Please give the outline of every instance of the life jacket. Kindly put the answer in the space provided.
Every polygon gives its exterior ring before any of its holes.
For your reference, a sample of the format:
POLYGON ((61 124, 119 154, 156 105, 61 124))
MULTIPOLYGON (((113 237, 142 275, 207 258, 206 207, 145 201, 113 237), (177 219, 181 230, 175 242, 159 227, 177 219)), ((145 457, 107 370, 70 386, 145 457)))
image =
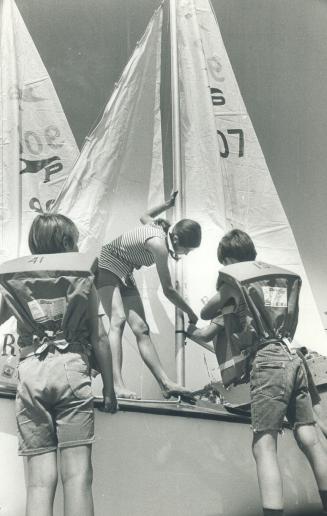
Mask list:
POLYGON ((217 338, 216 347, 216 353, 224 385, 243 383, 248 381, 252 359, 259 348, 270 342, 292 341, 297 326, 299 307, 299 296, 301 285, 301 278, 296 274, 285 269, 265 263, 256 261, 236 263, 225 267, 219 272, 217 288, 219 289, 225 283, 231 287, 231 299, 233 290, 239 302, 233 310, 223 310, 224 330, 217 338))
POLYGON ((59 347, 63 348, 72 343, 90 345, 89 330, 87 325, 88 309, 88 300, 94 279, 95 261, 90 255, 74 252, 68 253, 37 255, 28 256, 8 261, 0 265, 0 290, 10 310, 17 320, 18 344, 20 348, 39 347, 51 340, 59 347))

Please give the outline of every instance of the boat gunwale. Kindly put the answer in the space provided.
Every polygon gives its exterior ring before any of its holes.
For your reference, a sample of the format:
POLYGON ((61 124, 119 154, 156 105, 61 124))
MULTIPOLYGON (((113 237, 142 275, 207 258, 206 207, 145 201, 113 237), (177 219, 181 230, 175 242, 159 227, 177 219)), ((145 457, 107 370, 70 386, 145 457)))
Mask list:
MULTIPOLYGON (((144 413, 148 414, 176 416, 188 418, 227 421, 246 424, 250 424, 250 418, 246 414, 238 413, 236 408, 235 413, 229 412, 226 408, 222 406, 217 409, 192 405, 177 401, 153 400, 127 400, 119 399, 119 412, 125 412, 144 413)), ((15 389, 9 389, 0 385, 0 399, 4 399, 15 400, 15 389)), ((102 397, 95 397, 94 404, 96 408, 100 409, 102 404, 102 397)))

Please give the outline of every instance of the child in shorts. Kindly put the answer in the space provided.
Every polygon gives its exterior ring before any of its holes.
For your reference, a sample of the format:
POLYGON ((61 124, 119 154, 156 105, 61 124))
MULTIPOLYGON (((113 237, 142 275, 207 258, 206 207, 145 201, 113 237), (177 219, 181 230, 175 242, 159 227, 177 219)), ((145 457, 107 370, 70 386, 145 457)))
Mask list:
MULTIPOLYGON (((315 423, 305 368, 303 362, 297 353, 292 353, 282 338, 267 339, 266 341, 259 340, 252 357, 250 378, 251 414, 253 433, 253 453, 256 464, 264 516, 280 516, 284 514, 283 503, 282 480, 277 457, 277 438, 282 429, 285 415, 293 427, 295 438, 308 459, 315 475, 324 510, 327 515, 327 458, 315 428, 315 423)), ((224 330, 224 324, 219 323, 219 317, 226 307, 240 320, 244 315, 244 301, 238 289, 225 282, 218 282, 218 290, 214 297, 208 301, 201 311, 201 318, 213 320, 206 329, 197 329, 193 324, 188 327, 187 334, 196 341, 201 339, 208 340, 224 330)), ((218 252, 219 262, 226 266, 234 263, 253 262, 256 258, 256 251, 252 240, 245 232, 235 229, 226 234, 219 243, 218 252)), ((278 324, 282 324, 279 310, 278 324)), ((253 323, 253 336, 257 329, 253 323)), ((254 309, 259 308, 254 301, 254 309)), ((285 318, 289 315, 285 309, 285 318)), ((219 337, 215 344, 219 345, 219 337)))
MULTIPOLYGON (((117 405, 113 384, 111 354, 108 341, 98 337, 98 300, 91 273, 79 276, 73 272, 66 274, 59 270, 44 270, 41 274, 27 278, 24 272, 15 273, 11 281, 4 279, 6 275, 1 275, 1 295, 0 324, 14 314, 17 319, 17 331, 19 336, 20 358, 16 402, 16 415, 18 431, 19 454, 26 458, 27 470, 27 493, 26 516, 52 516, 54 499, 58 477, 57 448, 60 452, 60 473, 63 485, 65 516, 93 516, 92 475, 91 451, 94 438, 94 414, 88 353, 92 348, 103 379, 104 411, 116 412, 117 405), (57 309, 60 313, 38 325, 37 312, 47 301, 49 306, 55 298, 57 309), (33 291, 33 282, 40 283, 38 299, 29 297, 33 291), (22 301, 26 293, 29 300, 22 310, 22 301), (59 289, 62 295, 58 298, 52 294, 59 289), (62 314, 59 309, 60 303, 65 303, 62 314), (42 280, 47 288, 42 288, 42 280), (26 306, 31 308, 30 314, 26 306)), ((40 214, 33 220, 29 235, 29 247, 33 255, 46 255, 56 253, 71 253, 71 260, 78 260, 78 232, 74 223, 64 215, 50 214, 40 214)))

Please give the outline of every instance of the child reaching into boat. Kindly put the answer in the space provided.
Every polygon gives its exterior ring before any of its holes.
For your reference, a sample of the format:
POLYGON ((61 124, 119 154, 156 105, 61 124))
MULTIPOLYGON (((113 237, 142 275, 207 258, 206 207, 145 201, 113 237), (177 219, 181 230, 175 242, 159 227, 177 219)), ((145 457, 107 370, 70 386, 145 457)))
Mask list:
MULTIPOLYGON (((208 327, 202 330, 191 324, 186 333, 196 341, 202 338, 208 340, 221 332, 226 332, 226 336, 229 340, 245 331, 252 337, 251 349, 247 349, 251 357, 249 365, 252 427, 254 432, 252 449, 256 465, 264 516, 282 516, 284 512, 283 505, 282 479, 277 457, 277 438, 282 429, 284 416, 293 427, 295 438, 310 462, 318 487, 325 513, 327 514, 327 456, 316 431, 313 411, 304 364, 302 360, 296 352, 290 350, 288 342, 293 336, 297 325, 300 278, 285 270, 268 278, 270 265, 255 261, 256 251, 252 240, 245 232, 235 229, 226 234, 219 243, 218 252, 218 259, 225 267, 220 271, 218 281, 218 290, 215 296, 206 303, 201 312, 202 319, 214 319, 208 327), (249 279, 241 282, 240 277, 249 279), (223 312, 223 322, 219 320, 223 312)), ((215 344, 219 346, 219 337, 215 344)))
POLYGON ((168 300, 187 314, 190 322, 196 323, 197 317, 195 313, 173 286, 168 265, 169 256, 176 260, 182 255, 186 255, 191 251, 199 246, 201 242, 201 227, 197 222, 184 218, 171 227, 166 220, 154 218, 174 205, 177 192, 173 192, 166 202, 146 212, 140 219, 142 225, 120 236, 111 242, 103 246, 99 260, 99 270, 97 282, 98 290, 103 307, 110 321, 109 339, 112 352, 115 390, 118 397, 135 399, 137 395, 126 387, 122 377, 122 338, 126 321, 135 335, 140 353, 142 358, 158 382, 164 397, 177 396, 189 396, 191 392, 170 380, 164 370, 150 336, 149 328, 146 320, 142 301, 133 276, 133 270, 155 264, 164 294, 168 300))
POLYGON ((93 351, 103 379, 104 411, 115 413, 117 405, 113 384, 111 355, 108 341, 98 338, 98 301, 91 270, 91 263, 85 263, 86 257, 77 252, 78 231, 73 222, 63 215, 41 214, 34 219, 29 234, 29 246, 33 255, 2 264, 0 268, 1 299, 0 324, 14 314, 17 320, 18 344, 20 348, 16 408, 19 448, 19 454, 26 458, 27 472, 27 491, 26 516, 52 516, 58 474, 57 447, 60 452, 60 472, 63 485, 65 516, 93 516, 92 473, 91 451, 94 438, 94 414, 88 354, 93 351), (51 258, 52 253, 61 253, 51 258))

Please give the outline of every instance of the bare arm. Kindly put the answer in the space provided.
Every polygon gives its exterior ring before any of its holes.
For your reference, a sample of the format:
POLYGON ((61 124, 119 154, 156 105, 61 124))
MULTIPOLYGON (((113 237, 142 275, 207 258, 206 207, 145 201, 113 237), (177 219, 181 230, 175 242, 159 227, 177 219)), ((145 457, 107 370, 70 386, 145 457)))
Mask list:
POLYGON ((140 218, 141 223, 144 224, 148 224, 152 222, 153 222, 154 218, 168 209, 175 205, 175 199, 178 193, 177 191, 173 191, 168 200, 161 204, 149 210, 143 214, 140 218))
POLYGON ((215 336, 219 333, 219 326, 212 322, 205 327, 201 328, 196 327, 194 324, 190 324, 187 329, 186 336, 195 342, 198 343, 204 342, 207 343, 213 340, 215 336))
POLYGON ((215 317, 221 312, 222 312, 223 308, 227 306, 231 306, 231 312, 236 303, 235 299, 231 295, 228 286, 222 285, 218 292, 210 299, 202 309, 200 314, 202 319, 207 320, 213 319, 215 317))
POLYGON ((147 241, 147 247, 150 249, 154 256, 157 270, 164 294, 169 301, 188 315, 190 322, 196 323, 197 319, 198 319, 195 313, 183 298, 172 285, 171 277, 168 265, 168 252, 164 240, 157 237, 153 237, 147 241))
POLYGON ((91 329, 91 343, 97 363, 99 367, 103 383, 104 411, 115 413, 117 409, 117 402, 113 383, 112 360, 111 351, 108 338, 105 331, 101 317, 98 317, 98 298, 94 285, 91 292, 89 307, 89 317, 91 329))

